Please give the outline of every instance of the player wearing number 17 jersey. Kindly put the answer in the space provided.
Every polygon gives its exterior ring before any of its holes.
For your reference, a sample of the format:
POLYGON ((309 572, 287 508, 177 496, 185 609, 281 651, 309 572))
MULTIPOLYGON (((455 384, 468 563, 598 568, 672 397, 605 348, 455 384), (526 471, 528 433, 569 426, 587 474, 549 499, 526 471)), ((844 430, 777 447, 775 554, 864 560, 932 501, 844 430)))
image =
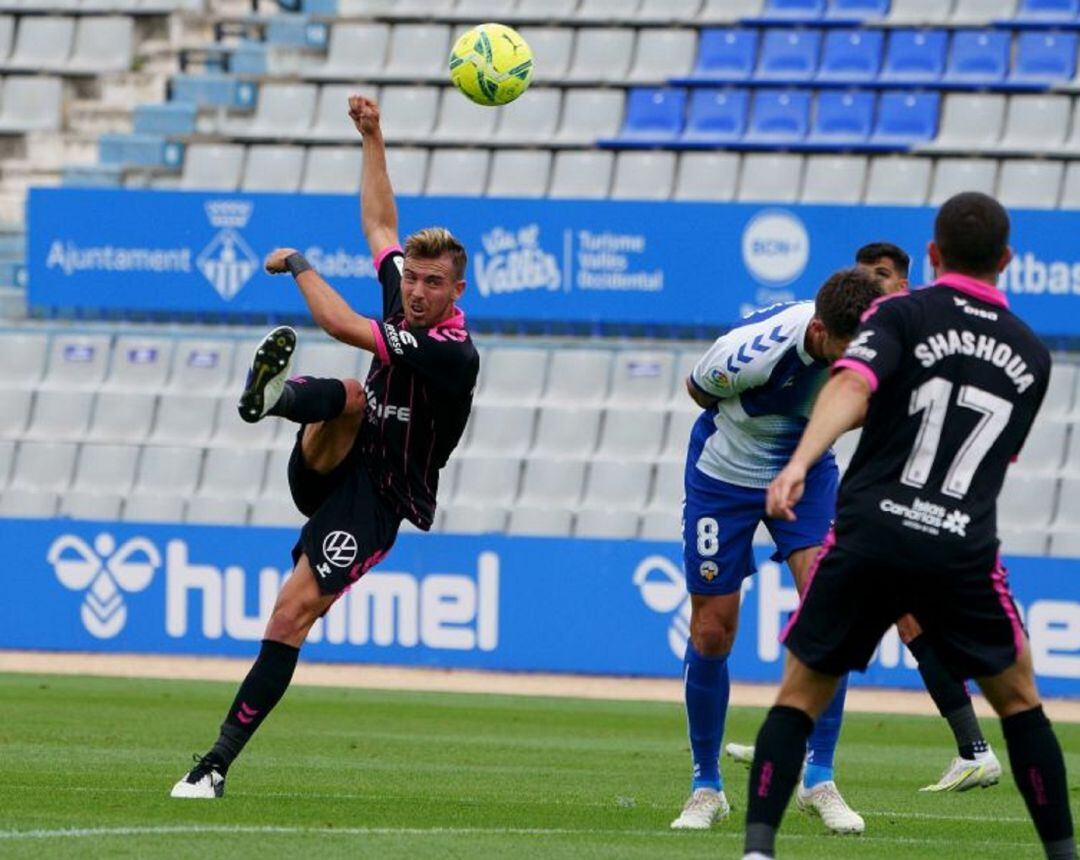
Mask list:
POLYGON ((789 655, 777 702, 760 730, 751 771, 745 848, 747 858, 774 857, 776 830, 796 782, 805 740, 845 672, 865 669, 881 637, 900 616, 911 612, 939 657, 956 679, 975 678, 1000 717, 1014 776, 1049 858, 1076 857, 1063 756, 1036 690, 1029 646, 1001 564, 996 529, 996 504, 1010 460, 1019 454, 1047 390, 1051 362, 1046 348, 1016 315, 994 284, 1010 258, 1008 216, 998 202, 983 194, 964 193, 947 200, 937 215, 929 256, 939 277, 930 288, 882 300, 866 318, 821 396, 791 461, 769 487, 767 506, 770 515, 795 521, 808 469, 842 432, 863 423, 863 435, 840 490, 835 528, 818 558, 800 607, 783 634, 789 655))

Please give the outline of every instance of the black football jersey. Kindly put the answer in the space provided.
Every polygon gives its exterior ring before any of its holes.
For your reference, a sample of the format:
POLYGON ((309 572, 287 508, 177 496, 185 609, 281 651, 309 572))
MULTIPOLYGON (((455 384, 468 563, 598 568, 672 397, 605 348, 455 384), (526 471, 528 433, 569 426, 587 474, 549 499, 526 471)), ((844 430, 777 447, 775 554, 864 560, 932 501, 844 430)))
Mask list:
POLYGON ((836 370, 847 368, 862 373, 874 389, 858 447, 840 488, 835 534, 845 547, 864 554, 941 567, 977 560, 997 553, 996 503, 1010 462, 1019 454, 1046 392, 1050 370, 1049 352, 1024 322, 1009 310, 1004 294, 984 283, 957 275, 946 275, 930 287, 880 300, 870 309, 836 370))
POLYGON ((435 509, 439 473, 462 436, 469 416, 479 368, 479 357, 460 310, 443 323, 427 329, 409 328, 404 317, 401 292, 404 253, 395 247, 379 259, 378 274, 383 293, 383 320, 371 322, 377 349, 364 385, 366 398, 365 417, 356 443, 381 498, 400 516, 424 530, 430 529, 435 509))

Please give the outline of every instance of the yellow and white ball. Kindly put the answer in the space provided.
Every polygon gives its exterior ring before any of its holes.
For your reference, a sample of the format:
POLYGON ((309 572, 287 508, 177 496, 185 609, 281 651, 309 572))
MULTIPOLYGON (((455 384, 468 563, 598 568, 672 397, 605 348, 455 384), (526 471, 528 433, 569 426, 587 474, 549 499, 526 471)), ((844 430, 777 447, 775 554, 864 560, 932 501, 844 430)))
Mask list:
POLYGON ((504 105, 518 98, 530 85, 533 72, 533 57, 531 49, 517 31, 499 23, 484 23, 464 33, 455 43, 450 53, 449 66, 451 80, 463 94, 476 103, 488 106, 504 105))

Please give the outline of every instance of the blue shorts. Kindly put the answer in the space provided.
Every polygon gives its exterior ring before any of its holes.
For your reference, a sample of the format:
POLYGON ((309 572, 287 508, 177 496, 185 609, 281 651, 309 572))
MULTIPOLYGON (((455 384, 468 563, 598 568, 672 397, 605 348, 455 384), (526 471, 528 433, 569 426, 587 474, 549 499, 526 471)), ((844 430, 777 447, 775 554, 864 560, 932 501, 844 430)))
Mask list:
POLYGON ((773 560, 784 561, 797 550, 821 545, 833 521, 838 481, 838 469, 830 456, 808 472, 804 496, 795 508, 797 519, 793 522, 765 517, 766 490, 742 487, 710 478, 689 464, 683 515, 684 567, 688 591, 692 594, 729 594, 739 590, 744 579, 756 572, 752 542, 759 523, 764 522, 778 548, 773 560))

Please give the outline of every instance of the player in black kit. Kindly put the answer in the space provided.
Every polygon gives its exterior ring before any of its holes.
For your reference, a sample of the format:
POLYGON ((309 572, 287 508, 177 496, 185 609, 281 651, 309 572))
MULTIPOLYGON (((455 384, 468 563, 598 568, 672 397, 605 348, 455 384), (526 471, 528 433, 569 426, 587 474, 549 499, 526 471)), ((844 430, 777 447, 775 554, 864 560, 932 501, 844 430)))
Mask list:
POLYGON ((929 254, 938 276, 933 287, 882 299, 872 308, 820 396, 794 456, 768 490, 769 515, 792 518, 807 470, 841 433, 862 423, 863 436, 840 489, 834 534, 825 541, 801 604, 782 637, 789 652, 779 695, 759 733, 750 777, 745 858, 773 858, 776 832, 798 776, 807 737, 816 718, 831 699, 840 674, 865 667, 883 634, 902 614, 912 613, 944 664, 957 679, 975 678, 1001 719, 1013 774, 1049 858, 1076 858, 1063 754, 1038 697, 1029 646, 1000 561, 995 508, 1009 462, 1020 452, 1046 392, 1051 365, 1047 349, 1009 308, 1005 296, 995 288, 997 277, 1010 260, 1008 215, 995 199, 969 191, 947 200, 937 215, 929 254))
POLYGON ((354 312, 294 248, 277 249, 266 258, 267 272, 292 274, 316 323, 335 339, 375 354, 366 381, 287 377, 297 335, 285 326, 270 332, 257 349, 238 408, 243 419, 253 423, 270 414, 301 424, 289 464, 289 484, 296 505, 308 519, 293 550, 294 571, 283 587, 267 625, 261 651, 230 707, 216 743, 173 788, 172 797, 211 798, 223 796, 226 770, 289 686, 302 644, 312 626, 349 587, 389 552, 403 519, 426 531, 432 524, 439 473, 462 435, 470 410, 480 360, 456 304, 465 287, 466 250, 445 228, 427 228, 408 237, 403 250, 398 242, 396 206, 388 174, 377 104, 357 95, 349 99, 349 113, 363 139, 361 219, 383 293, 383 320, 368 319, 354 312))

